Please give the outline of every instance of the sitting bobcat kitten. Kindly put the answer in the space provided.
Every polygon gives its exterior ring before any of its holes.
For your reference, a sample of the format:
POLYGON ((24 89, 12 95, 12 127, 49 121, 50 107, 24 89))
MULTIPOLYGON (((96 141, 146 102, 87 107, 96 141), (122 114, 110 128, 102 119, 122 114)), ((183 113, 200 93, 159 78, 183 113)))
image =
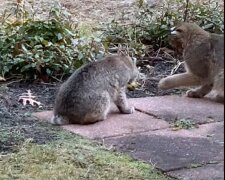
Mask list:
POLYGON ((105 120, 110 109, 111 102, 114 102, 120 111, 120 112, 125 114, 129 114, 134 112, 134 107, 130 107, 128 104, 125 91, 128 83, 133 81, 137 77, 139 73, 135 63, 132 60, 127 54, 120 53, 119 55, 113 55, 109 56, 102 60, 87 64, 76 70, 66 82, 62 84, 56 97, 54 109, 54 115, 50 122, 57 125, 70 124, 85 124, 96 123, 94 122, 105 120))

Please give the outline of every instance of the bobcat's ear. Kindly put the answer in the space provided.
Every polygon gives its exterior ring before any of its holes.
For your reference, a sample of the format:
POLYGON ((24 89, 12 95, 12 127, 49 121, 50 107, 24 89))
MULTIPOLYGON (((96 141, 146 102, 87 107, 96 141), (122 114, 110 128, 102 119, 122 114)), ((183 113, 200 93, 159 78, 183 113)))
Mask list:
POLYGON ((121 56, 129 56, 129 48, 127 46, 123 46, 120 44, 119 43, 118 48, 117 54, 121 56))

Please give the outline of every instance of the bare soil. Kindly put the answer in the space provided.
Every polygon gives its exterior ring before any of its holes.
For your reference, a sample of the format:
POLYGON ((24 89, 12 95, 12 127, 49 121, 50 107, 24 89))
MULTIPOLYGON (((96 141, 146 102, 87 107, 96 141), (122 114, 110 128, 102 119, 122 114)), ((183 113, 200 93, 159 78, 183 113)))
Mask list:
POLYGON ((0 93, 0 154, 9 152, 16 151, 19 145, 28 139, 35 143, 42 144, 54 140, 56 136, 54 128, 47 124, 42 122, 37 121, 35 118, 31 117, 31 113, 38 110, 42 110, 36 107, 28 106, 23 106, 18 100, 19 96, 26 91, 28 87, 31 91, 36 92, 33 94, 43 97, 44 104, 46 104, 44 109, 47 109, 51 107, 52 103, 48 106, 49 99, 52 99, 51 91, 48 87, 32 84, 28 85, 28 84, 13 83, 13 84, 6 86, 2 84, 0 87, 1 88, 0 93))

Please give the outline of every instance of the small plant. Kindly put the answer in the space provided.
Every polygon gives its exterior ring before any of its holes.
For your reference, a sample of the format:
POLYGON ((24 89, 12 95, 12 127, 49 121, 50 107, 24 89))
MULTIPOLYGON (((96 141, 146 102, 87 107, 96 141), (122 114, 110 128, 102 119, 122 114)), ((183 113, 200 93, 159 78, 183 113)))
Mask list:
POLYGON ((196 124, 191 121, 192 120, 186 119, 179 119, 181 120, 177 120, 174 124, 174 130, 187 129, 191 129, 197 127, 196 124))

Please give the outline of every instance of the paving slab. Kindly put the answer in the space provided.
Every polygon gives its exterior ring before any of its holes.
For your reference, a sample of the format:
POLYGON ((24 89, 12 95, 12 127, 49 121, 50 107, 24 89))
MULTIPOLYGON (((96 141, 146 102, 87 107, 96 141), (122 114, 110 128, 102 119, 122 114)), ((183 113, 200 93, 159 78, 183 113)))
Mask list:
POLYGON ((200 125, 196 128, 187 129, 183 129, 177 130, 171 127, 170 128, 158 130, 153 132, 152 130, 151 133, 152 134, 157 134, 155 135, 165 136, 173 138, 179 137, 188 138, 206 138, 210 140, 211 141, 217 142, 223 144, 224 144, 224 122, 216 122, 214 123, 204 124, 200 125))
POLYGON ((224 162, 220 162, 222 163, 214 164, 208 164, 201 167, 193 168, 189 169, 185 169, 174 171, 168 173, 166 173, 172 177, 174 177, 183 180, 224 180, 224 162))
MULTIPOLYGON (((62 127, 72 132, 79 135, 92 139, 96 139, 122 135, 133 133, 143 132, 148 131, 167 128, 170 126, 166 121, 154 118, 154 117, 144 114, 145 113, 136 112, 133 114, 119 114, 119 111, 115 111, 110 114, 106 120, 94 124, 88 125, 66 125, 62 127)), ((46 111, 42 112, 34 113, 33 115, 38 118, 44 121, 48 121, 52 116, 52 112, 50 111, 46 111)))
POLYGON ((43 111, 39 112, 31 113, 33 114, 31 115, 35 117, 39 119, 38 120, 42 121, 49 122, 49 121, 53 115, 53 111, 43 111))
POLYGON ((224 161, 224 145, 223 140, 217 142, 209 137, 205 137, 206 134, 201 135, 197 135, 193 132, 189 132, 186 129, 186 133, 179 131, 173 131, 170 129, 165 129, 152 132, 142 133, 139 134, 120 137, 109 138, 104 140, 106 145, 114 146, 116 150, 125 153, 129 154, 135 158, 142 160, 146 162, 155 164, 157 168, 167 172, 168 171, 189 167, 193 164, 203 164, 216 161, 224 161))
POLYGON ((182 96, 183 97, 175 96, 159 96, 157 97, 150 97, 144 98, 130 99, 130 102, 139 110, 163 119, 169 122, 173 122, 178 119, 188 119, 192 120, 196 123, 199 123, 216 122, 224 121, 224 104, 213 102, 212 100, 206 99, 202 99, 190 98, 182 96))

